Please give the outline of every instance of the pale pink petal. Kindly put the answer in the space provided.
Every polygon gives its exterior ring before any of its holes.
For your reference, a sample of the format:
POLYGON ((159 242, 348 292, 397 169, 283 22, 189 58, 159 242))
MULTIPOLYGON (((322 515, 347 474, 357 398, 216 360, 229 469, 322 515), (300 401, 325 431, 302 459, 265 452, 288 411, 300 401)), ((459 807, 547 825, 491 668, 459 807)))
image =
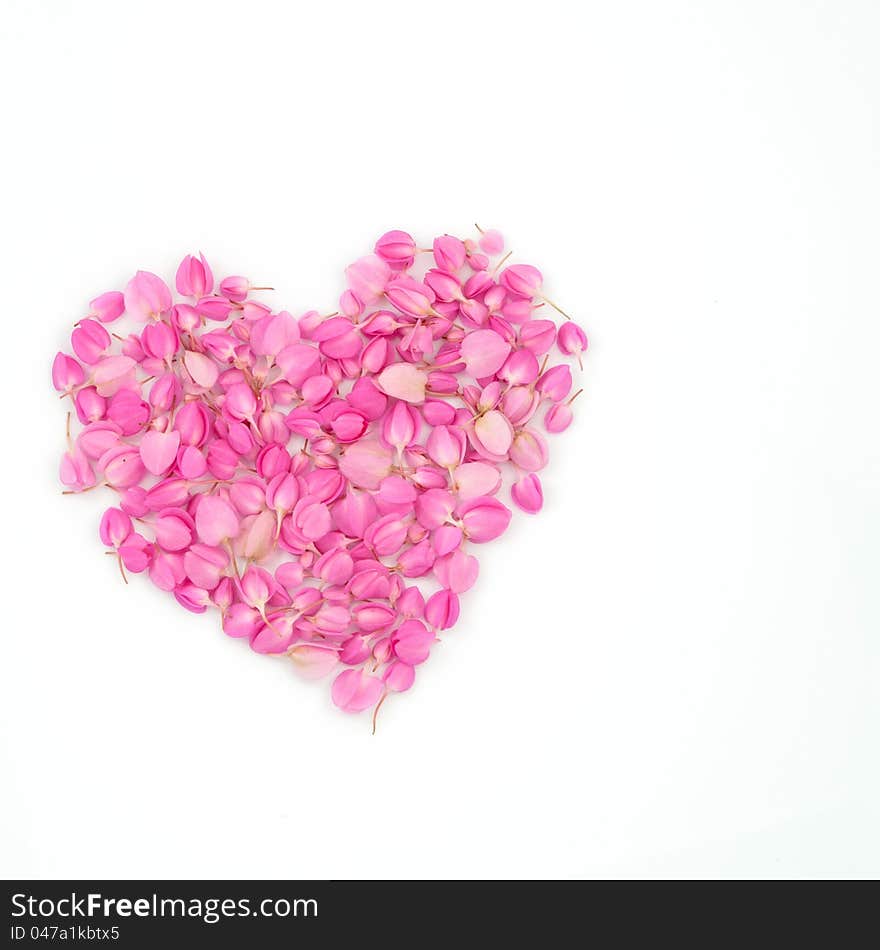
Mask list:
POLYGON ((291 649, 288 654, 293 662, 296 669, 305 679, 319 679, 331 672, 338 665, 338 655, 336 650, 330 649, 309 644, 299 644, 291 649))
POLYGON ((390 474, 393 461, 392 452, 376 440, 366 440, 347 447, 339 461, 339 471, 357 487, 377 490, 384 478, 390 474))
POLYGON ((464 499, 485 495, 492 495, 499 489, 502 480, 501 473, 495 465, 488 462, 468 462, 458 467, 455 471, 455 481, 459 498, 464 499))
POLYGON ((388 395, 413 404, 422 404, 425 399, 425 390, 427 382, 427 373, 413 364, 403 362, 393 364, 385 368, 376 380, 380 389, 388 395))
POLYGON ((381 680, 368 674, 362 670, 349 669, 339 674, 334 681, 331 690, 331 695, 334 703, 340 708, 347 712, 353 713, 360 712, 373 706, 379 699, 383 692, 383 684, 381 680))
POLYGON ((134 379, 134 372, 137 364, 131 357, 123 355, 117 355, 104 358, 98 363, 93 372, 93 380, 99 394, 106 397, 112 396, 129 381, 134 379))

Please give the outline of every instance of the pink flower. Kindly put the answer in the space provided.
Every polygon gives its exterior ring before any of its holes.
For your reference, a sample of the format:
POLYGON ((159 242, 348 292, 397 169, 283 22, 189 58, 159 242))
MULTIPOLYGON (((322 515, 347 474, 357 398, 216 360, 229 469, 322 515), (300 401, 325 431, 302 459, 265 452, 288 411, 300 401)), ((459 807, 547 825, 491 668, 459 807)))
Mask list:
POLYGON ((181 295, 199 298, 211 293, 213 289, 213 277, 211 269, 203 255, 201 253, 198 259, 191 255, 184 257, 178 268, 176 276, 176 289, 181 295))
POLYGON ((461 521, 468 539, 476 543, 488 542, 500 536, 506 529, 510 521, 512 514, 508 508, 496 499, 491 497, 478 497, 464 502, 457 507, 457 514, 461 521))
POLYGON ((126 286, 124 293, 125 310, 133 316, 141 320, 156 319, 171 309, 172 303, 171 293, 167 285, 155 274, 139 270, 126 286))
POLYGON ((394 633, 391 638, 394 654, 397 658, 411 666, 417 665, 426 661, 429 657, 431 646, 435 639, 434 633, 426 627, 420 620, 406 620, 394 633))
POLYGON ((388 395, 412 404, 420 404, 424 402, 426 386, 428 381, 427 373, 413 364, 401 362, 387 366, 377 378, 377 383, 380 389, 388 395))
POLYGON ((85 363, 90 364, 95 364, 105 355, 111 343, 111 339, 105 328, 98 321, 90 319, 83 319, 71 334, 71 345, 77 357, 85 363))
POLYGON ((308 644, 300 644, 292 648, 288 653, 298 672, 308 679, 319 679, 331 672, 338 664, 338 653, 334 649, 308 644))
POLYGON ((425 618, 429 624, 440 630, 452 628, 458 620, 460 609, 460 604, 458 596, 452 590, 442 589, 433 594, 425 604, 425 618))
POLYGON ((58 391, 68 393, 83 383, 85 378, 85 373, 81 365, 74 358, 60 352, 55 357, 52 368, 52 380, 54 388, 58 391))
POLYGON ((394 269, 402 269, 408 267, 412 264, 416 251, 416 246, 412 236, 404 231, 395 230, 384 233, 377 241, 374 249, 376 254, 394 269))

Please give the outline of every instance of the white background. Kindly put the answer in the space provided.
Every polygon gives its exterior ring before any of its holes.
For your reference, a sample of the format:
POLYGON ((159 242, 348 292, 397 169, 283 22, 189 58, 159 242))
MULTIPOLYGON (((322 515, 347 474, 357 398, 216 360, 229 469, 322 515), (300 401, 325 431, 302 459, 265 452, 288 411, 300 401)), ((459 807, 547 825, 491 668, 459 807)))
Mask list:
POLYGON ((841 876, 878 874, 878 578, 880 523, 880 308, 880 19, 874 2, 471 3, 5 2, 2 23, 3 501, 1 872, 8 877, 336 877, 841 876), (171 276, 182 254, 202 249, 219 272, 247 273, 278 288, 272 301, 296 311, 334 306, 346 264, 392 226, 428 241, 437 232, 469 233, 473 221, 503 229, 518 259, 543 268, 549 292, 582 320, 592 341, 575 427, 553 441, 543 514, 517 517, 507 537, 482 551, 482 578, 412 692, 385 705, 378 734, 332 707, 325 684, 303 684, 284 663, 255 655, 138 578, 126 589, 96 537, 101 498, 62 498, 56 479, 65 415, 49 384, 49 363, 91 295, 123 284, 138 266, 171 276))

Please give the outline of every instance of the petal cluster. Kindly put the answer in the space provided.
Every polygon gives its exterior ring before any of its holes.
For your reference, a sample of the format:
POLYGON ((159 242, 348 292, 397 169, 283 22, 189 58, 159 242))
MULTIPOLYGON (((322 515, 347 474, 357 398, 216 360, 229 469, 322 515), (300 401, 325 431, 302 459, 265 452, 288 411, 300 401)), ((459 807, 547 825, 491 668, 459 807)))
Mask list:
POLYGON ((478 580, 477 546, 501 537, 512 518, 504 496, 525 513, 538 513, 545 499, 539 474, 550 457, 544 432, 561 432, 572 420, 572 361, 579 367, 588 338, 563 312, 561 325, 549 318, 541 271, 529 264, 506 265, 502 235, 483 230, 472 240, 442 234, 426 249, 406 232, 394 229, 345 270, 346 286, 335 313, 275 311, 257 296, 263 288, 238 275, 216 279, 204 255, 184 257, 171 287, 157 274, 139 270, 123 289, 95 296, 52 366, 53 386, 72 405, 59 476, 68 494, 106 486, 116 495, 101 521, 99 535, 123 573, 143 573, 191 612, 217 611, 225 634, 247 640, 254 651, 287 656, 307 679, 333 675, 331 699, 346 712, 376 711, 389 694, 408 690, 439 638, 459 620, 460 598, 478 580))

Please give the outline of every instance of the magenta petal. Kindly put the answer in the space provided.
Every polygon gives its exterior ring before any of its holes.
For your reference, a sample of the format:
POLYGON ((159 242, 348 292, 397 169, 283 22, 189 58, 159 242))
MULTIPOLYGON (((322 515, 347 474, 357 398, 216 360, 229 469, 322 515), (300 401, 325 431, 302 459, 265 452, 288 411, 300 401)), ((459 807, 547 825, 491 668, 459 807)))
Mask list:
POLYGON ((387 688, 394 692, 403 692, 411 688, 415 679, 415 671, 414 667, 400 660, 394 660, 387 667, 383 675, 383 679, 387 688))
POLYGON ((497 499, 490 497, 477 497, 461 504, 457 510, 469 539, 476 543, 482 543, 490 541, 498 537, 506 530, 512 515, 511 511, 497 499))
POLYGON ((516 505, 522 510, 531 514, 539 512, 543 505, 543 492, 539 477, 532 472, 524 475, 511 486, 511 496, 516 505))

